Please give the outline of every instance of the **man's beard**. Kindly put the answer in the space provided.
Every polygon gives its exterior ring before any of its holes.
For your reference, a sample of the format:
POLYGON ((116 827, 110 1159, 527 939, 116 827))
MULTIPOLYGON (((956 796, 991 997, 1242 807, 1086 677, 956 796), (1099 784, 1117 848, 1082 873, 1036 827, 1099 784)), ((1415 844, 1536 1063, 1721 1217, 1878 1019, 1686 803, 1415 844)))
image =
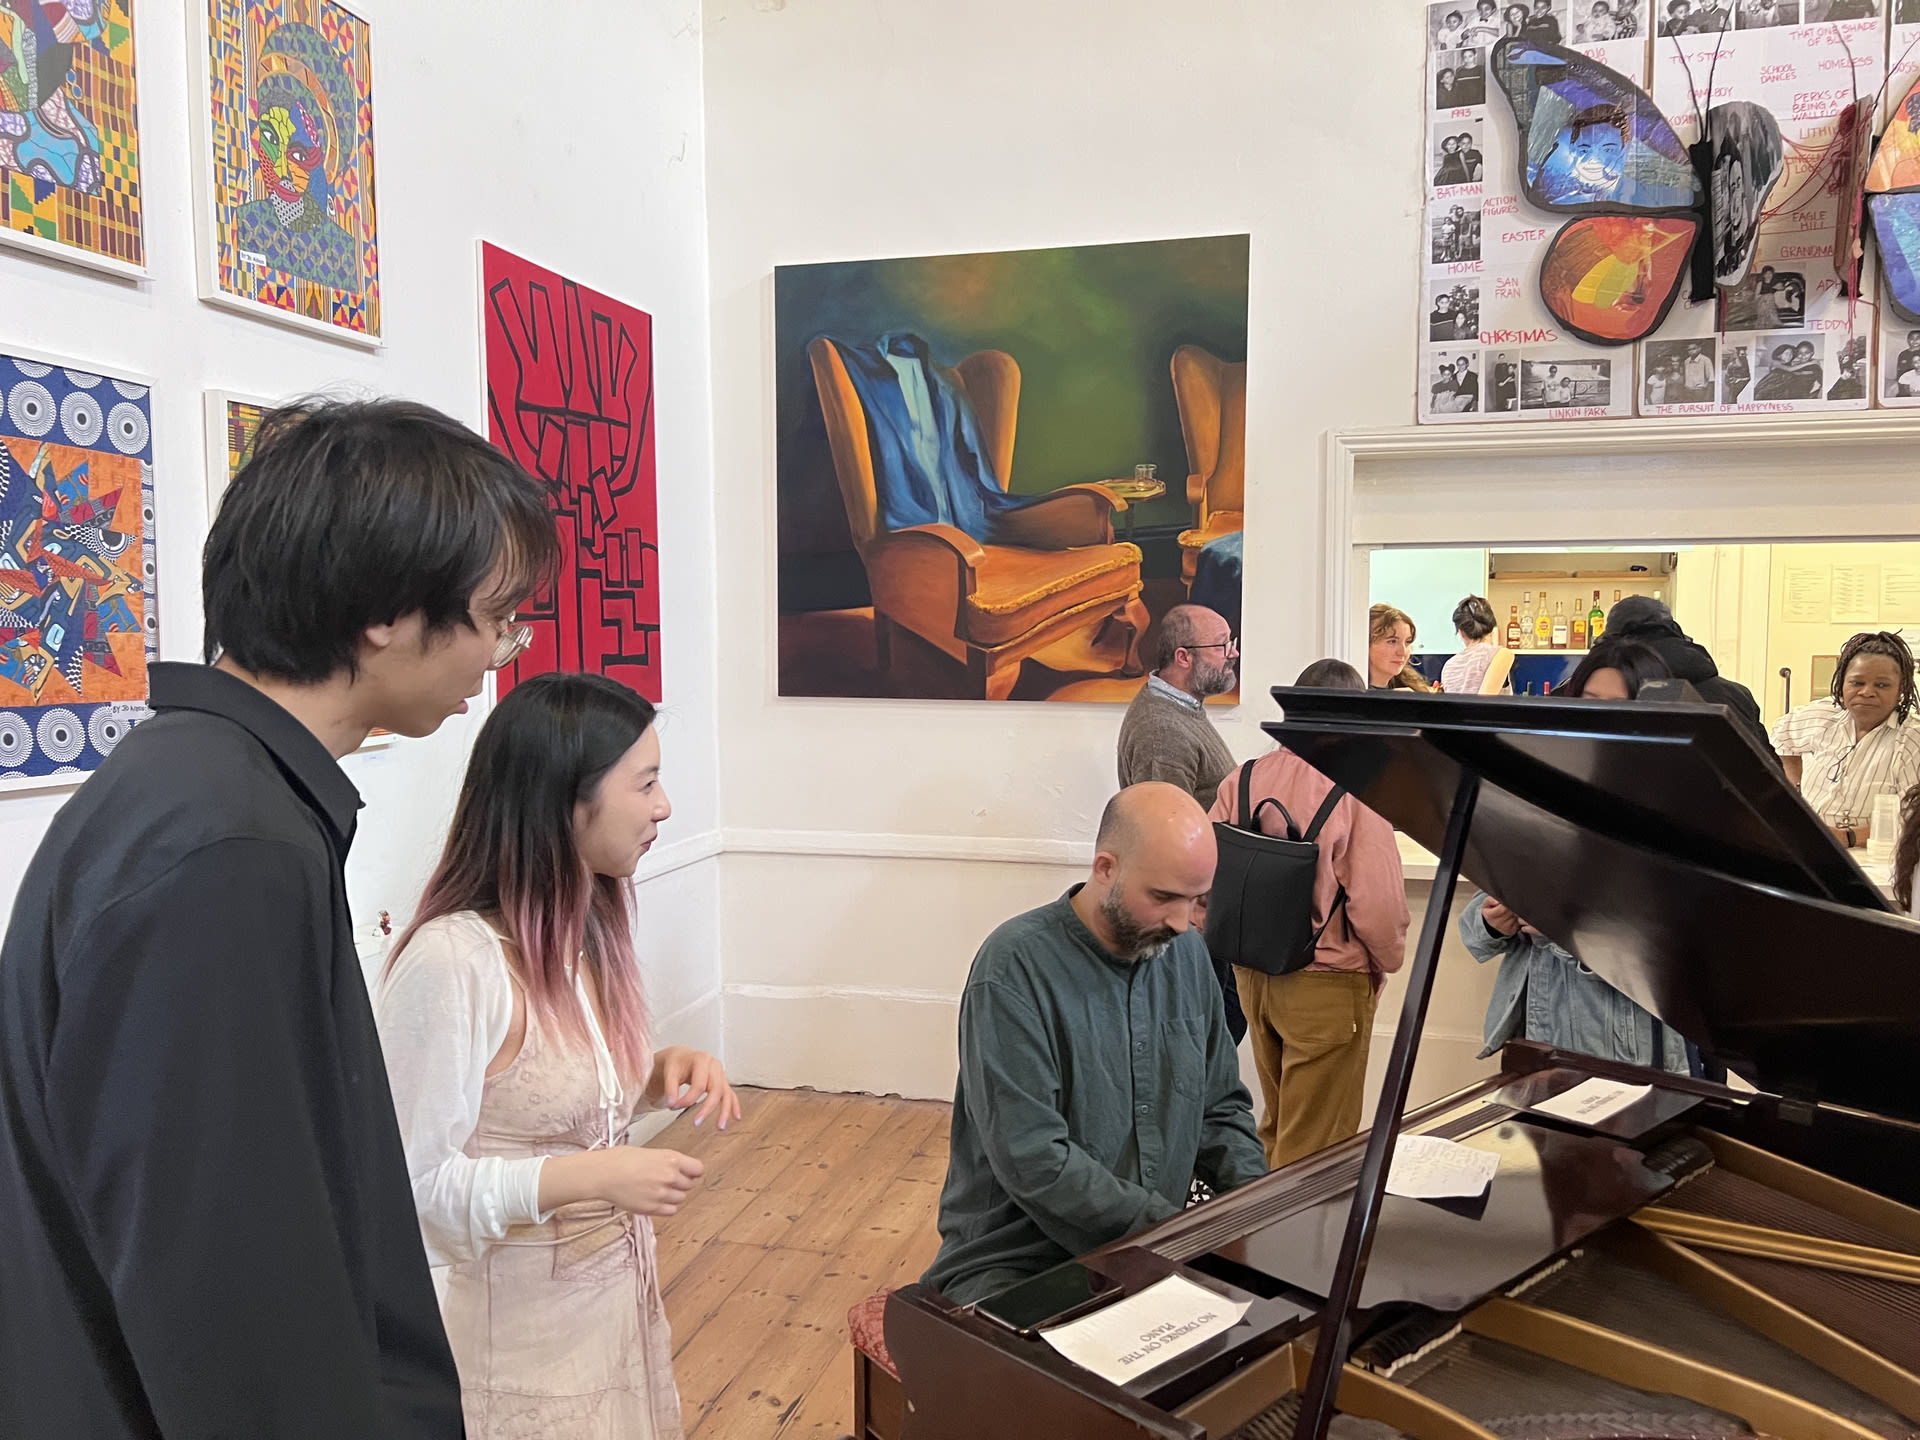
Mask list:
POLYGON ((1204 661, 1194 667, 1191 681, 1201 697, 1228 693, 1236 687, 1238 679, 1231 662, 1215 665, 1204 661))
POLYGON ((1111 890, 1100 903, 1100 912, 1112 932, 1116 958, 1130 962, 1150 961, 1164 953, 1175 937, 1175 932, 1169 927, 1161 926, 1150 929, 1141 925, 1126 908, 1117 890, 1111 890))

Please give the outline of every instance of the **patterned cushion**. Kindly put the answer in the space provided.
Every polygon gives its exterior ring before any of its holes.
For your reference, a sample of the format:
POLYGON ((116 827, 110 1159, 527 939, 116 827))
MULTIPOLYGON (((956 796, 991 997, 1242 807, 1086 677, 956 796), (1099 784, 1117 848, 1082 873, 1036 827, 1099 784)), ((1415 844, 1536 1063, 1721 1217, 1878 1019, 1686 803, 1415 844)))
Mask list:
POLYGON ((852 1343, 876 1363, 897 1379, 898 1373, 888 1353, 884 1331, 884 1313, 889 1291, 880 1291, 858 1302, 848 1311, 848 1325, 852 1343))

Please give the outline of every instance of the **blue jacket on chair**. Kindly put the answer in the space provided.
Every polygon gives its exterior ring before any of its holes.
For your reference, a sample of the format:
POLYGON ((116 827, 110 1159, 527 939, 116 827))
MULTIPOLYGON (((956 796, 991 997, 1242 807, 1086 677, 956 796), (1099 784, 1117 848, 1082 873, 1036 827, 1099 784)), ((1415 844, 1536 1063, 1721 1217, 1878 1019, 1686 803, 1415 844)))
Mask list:
POLYGON ((982 440, 974 408, 952 371, 934 361, 928 342, 914 334, 887 334, 870 346, 834 340, 866 417, 880 519, 889 531, 938 522, 956 527, 981 544, 996 543, 995 524, 998 516, 1027 507, 1049 496, 1014 497, 1004 492, 982 440))

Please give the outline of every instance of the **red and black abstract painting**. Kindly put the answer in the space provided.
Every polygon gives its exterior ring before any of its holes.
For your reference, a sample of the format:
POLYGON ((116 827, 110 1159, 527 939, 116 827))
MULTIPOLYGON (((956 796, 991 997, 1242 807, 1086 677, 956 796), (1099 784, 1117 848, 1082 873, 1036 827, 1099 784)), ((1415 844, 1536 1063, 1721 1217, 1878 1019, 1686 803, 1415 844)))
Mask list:
POLYGON ((497 676, 497 694, 504 695, 523 678, 554 671, 599 673, 620 681, 657 704, 662 697, 653 367, 650 316, 491 245, 482 245, 484 352, 489 438, 544 483, 560 535, 562 559, 555 585, 519 609, 518 618, 534 627, 534 639, 520 659, 497 676))

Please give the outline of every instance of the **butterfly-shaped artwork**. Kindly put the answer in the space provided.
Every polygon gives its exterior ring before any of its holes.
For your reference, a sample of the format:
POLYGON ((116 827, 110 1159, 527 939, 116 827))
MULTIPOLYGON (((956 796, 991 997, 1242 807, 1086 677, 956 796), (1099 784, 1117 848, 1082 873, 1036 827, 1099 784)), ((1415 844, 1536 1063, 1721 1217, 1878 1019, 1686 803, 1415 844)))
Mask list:
POLYGON ((1881 253, 1887 299, 1897 313, 1908 321, 1920 321, 1920 81, 1916 81, 1894 110, 1865 179, 1865 190, 1874 233, 1881 253))
POLYGON ((1490 63, 1496 81, 1513 110, 1520 137, 1521 189, 1533 206, 1572 216, 1549 244, 1540 272, 1540 294, 1550 313, 1578 338, 1602 345, 1630 345, 1657 330, 1691 276, 1700 299, 1717 283, 1737 284, 1750 264, 1762 205, 1780 170, 1782 147, 1777 126, 1765 108, 1743 103, 1715 107, 1707 116, 1705 142, 1689 150, 1645 91, 1615 70, 1563 46, 1511 38, 1496 44, 1490 63))

